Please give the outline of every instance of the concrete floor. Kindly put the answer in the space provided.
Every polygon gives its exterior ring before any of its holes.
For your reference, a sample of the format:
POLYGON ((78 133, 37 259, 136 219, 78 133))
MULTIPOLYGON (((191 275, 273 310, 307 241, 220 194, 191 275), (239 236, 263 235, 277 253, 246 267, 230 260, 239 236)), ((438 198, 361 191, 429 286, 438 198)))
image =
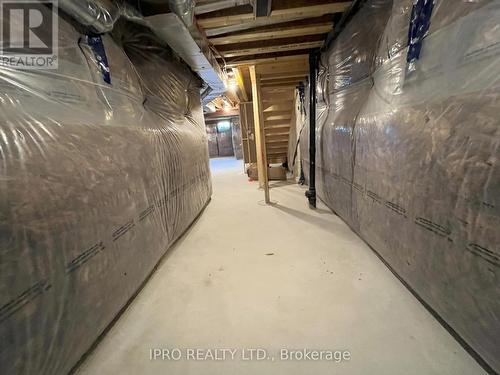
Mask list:
MULTIPOLYGON (((146 286, 79 369, 78 375, 111 374, 130 375, 161 374, 321 374, 472 375, 485 373, 476 363, 389 271, 373 253, 342 221, 323 206, 314 211, 308 208, 303 189, 294 184, 279 183, 271 189, 272 206, 263 205, 263 192, 258 190, 256 182, 249 182, 243 172, 241 163, 231 159, 217 159, 212 161, 214 192, 213 199, 197 222, 169 253, 146 286), (280 349, 311 349, 349 352, 351 359, 338 362, 329 360, 285 361, 280 359, 280 349), (226 351, 226 360, 210 360, 210 353, 223 359, 223 352, 201 352, 200 360, 186 359, 189 349, 235 349, 234 361, 226 351), (159 359, 151 360, 151 349, 179 349, 182 358, 178 360, 159 359), (243 360, 250 357, 250 348, 266 349, 264 360, 243 360)), ((167 353, 177 358, 178 351, 167 353)))

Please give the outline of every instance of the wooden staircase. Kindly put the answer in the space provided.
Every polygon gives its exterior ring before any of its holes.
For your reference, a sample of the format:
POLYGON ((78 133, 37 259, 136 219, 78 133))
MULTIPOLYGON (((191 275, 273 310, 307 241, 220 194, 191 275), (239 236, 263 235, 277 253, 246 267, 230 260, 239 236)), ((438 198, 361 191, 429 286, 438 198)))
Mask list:
POLYGON ((259 65, 255 67, 255 77, 251 73, 252 82, 254 77, 255 79, 255 88, 259 94, 253 96, 258 108, 261 131, 262 142, 265 146, 265 159, 267 164, 284 163, 287 159, 289 143, 290 124, 294 117, 294 101, 295 89, 301 81, 304 81, 308 74, 308 64, 304 61, 297 61, 284 63, 268 64, 259 65), (254 98, 259 98, 256 102, 254 98))
POLYGON ((300 82, 305 80, 309 72, 308 61, 287 62, 264 64, 250 67, 250 76, 252 84, 253 109, 255 129, 259 183, 265 188, 267 203, 269 199, 267 169, 270 164, 281 163, 287 161, 291 123, 294 119, 294 98, 296 88, 300 82))

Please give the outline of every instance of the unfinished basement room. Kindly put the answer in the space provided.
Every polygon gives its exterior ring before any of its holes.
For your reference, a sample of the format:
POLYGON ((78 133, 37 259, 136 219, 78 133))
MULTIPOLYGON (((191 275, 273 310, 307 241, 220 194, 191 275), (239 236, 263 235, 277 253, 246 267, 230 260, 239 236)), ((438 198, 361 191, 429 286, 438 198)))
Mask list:
POLYGON ((500 0, 0 0, 0 359, 1 375, 500 375, 500 0))

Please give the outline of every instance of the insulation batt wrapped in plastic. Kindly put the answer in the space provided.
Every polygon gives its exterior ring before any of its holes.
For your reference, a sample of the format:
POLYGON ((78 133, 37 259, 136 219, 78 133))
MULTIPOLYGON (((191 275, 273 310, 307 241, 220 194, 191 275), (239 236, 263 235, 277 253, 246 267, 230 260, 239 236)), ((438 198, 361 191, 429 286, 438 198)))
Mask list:
POLYGON ((200 101, 200 80, 185 66, 145 26, 116 24, 114 35, 88 36, 80 34, 74 26, 60 16, 58 46, 59 66, 57 70, 16 70, 4 67, 0 69, 0 342, 0 366, 2 374, 67 374, 134 294, 172 243, 186 230, 210 199, 211 189, 206 133, 200 101), (110 70, 103 69, 103 57, 94 46, 101 43, 110 70))
MULTIPOLYGON (((500 1, 435 1, 428 33, 424 39, 420 56, 409 70, 408 57, 408 33, 414 0, 368 0, 327 51, 322 54, 318 85, 316 178, 318 196, 348 223, 427 304, 494 370, 500 371, 500 31, 500 1)), ((306 157, 308 134, 303 132, 302 156, 306 157)))

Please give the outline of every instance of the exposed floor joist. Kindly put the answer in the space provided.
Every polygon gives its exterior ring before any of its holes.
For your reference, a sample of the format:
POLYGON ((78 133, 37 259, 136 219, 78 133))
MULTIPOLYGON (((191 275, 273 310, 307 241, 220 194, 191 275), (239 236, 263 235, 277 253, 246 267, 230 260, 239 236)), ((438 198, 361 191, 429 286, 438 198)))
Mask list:
POLYGON ((260 71, 263 79, 266 75, 273 76, 271 75, 290 73, 308 75, 308 65, 307 61, 294 61, 292 62, 288 62, 280 64, 264 64, 260 66, 260 71))
POLYGON ((308 26, 279 28, 270 30, 258 31, 254 31, 243 34, 235 35, 231 35, 215 38, 210 38, 209 41, 214 45, 225 45, 239 43, 267 40, 280 38, 297 37, 328 33, 331 29, 332 31, 333 23, 324 23, 322 24, 315 24, 308 26))
MULTIPOLYGON (((300 7, 274 10, 271 12, 270 16, 263 20, 269 20, 283 22, 291 20, 301 19, 321 16, 327 14, 343 12, 351 5, 351 2, 343 2, 339 3, 331 3, 300 7)), ((198 19, 198 24, 205 29, 219 28, 236 25, 252 21, 257 22, 261 19, 256 19, 253 13, 242 14, 219 17, 198 19)), ((210 36, 209 32, 206 33, 210 36)))
POLYGON ((313 18, 307 14, 304 14, 293 17, 287 18, 261 18, 245 22, 237 23, 233 25, 216 28, 210 28, 205 30, 207 37, 213 37, 218 36, 224 34, 232 33, 256 28, 261 27, 280 24, 286 22, 299 21, 308 19, 313 18))
POLYGON ((299 55, 288 56, 278 57, 264 57, 256 59, 241 60, 237 61, 232 61, 228 62, 225 66, 229 68, 240 66, 245 66, 264 64, 268 64, 284 62, 292 62, 296 61, 307 62, 308 60, 308 54, 301 54, 299 55))
MULTIPOLYGON (((296 129, 292 124, 295 120, 295 90, 300 83, 307 80, 309 72, 309 54, 323 45, 327 33, 331 32, 334 24, 340 20, 340 14, 350 6, 351 1, 325 0, 252 0, 253 10, 247 3, 228 9, 221 8, 197 17, 198 25, 202 28, 220 57, 219 60, 227 70, 233 69, 238 89, 238 95, 242 101, 252 101, 253 105, 258 172, 262 187, 267 189, 267 165, 287 162, 290 133, 296 129), (261 7, 261 17, 257 17, 259 10, 254 6, 261 7), (252 87, 251 93, 247 90, 252 87)), ((222 1, 213 0, 212 7, 223 7, 222 1)), ((269 201, 269 194, 267 190, 265 200, 269 201)), ((197 5, 208 5, 207 0, 197 5)))
POLYGON ((238 49, 219 52, 224 57, 231 57, 260 54, 276 52, 284 51, 297 50, 318 48, 322 46, 323 41, 316 41, 312 42, 298 43, 291 44, 262 47, 242 49, 238 49))
POLYGON ((280 80, 288 80, 299 79, 303 79, 305 75, 302 73, 282 73, 284 74, 279 74, 271 76, 272 77, 266 76, 262 77, 261 80, 264 83, 269 83, 280 80))

